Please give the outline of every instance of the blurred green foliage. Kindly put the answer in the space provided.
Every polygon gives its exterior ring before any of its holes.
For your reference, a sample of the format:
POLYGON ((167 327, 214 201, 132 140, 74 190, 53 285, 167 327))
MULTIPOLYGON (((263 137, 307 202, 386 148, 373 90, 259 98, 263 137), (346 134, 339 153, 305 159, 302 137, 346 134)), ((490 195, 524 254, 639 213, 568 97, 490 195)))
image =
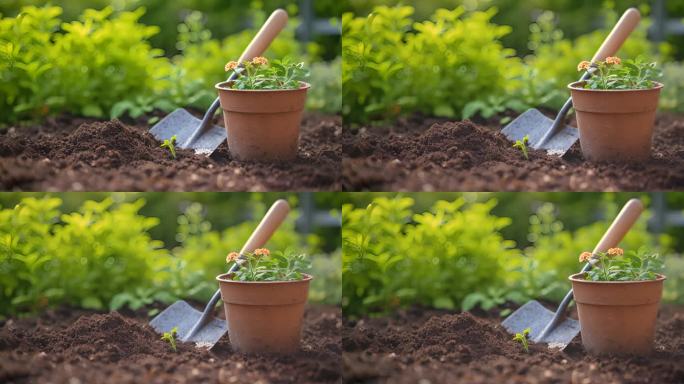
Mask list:
MULTIPOLYGON (((592 14, 571 27, 559 21, 578 11, 567 4, 539 2, 483 1, 442 1, 410 2, 415 8, 402 2, 380 1, 362 4, 351 1, 353 12, 343 14, 343 113, 346 124, 363 124, 378 120, 391 120, 402 114, 422 113, 428 115, 467 119, 477 115, 488 118, 508 110, 521 111, 531 107, 559 108, 569 96, 566 85, 578 79, 577 64, 592 57, 627 5, 607 1, 590 9, 583 3, 580 7, 582 12, 592 14), (511 34, 524 34, 524 44, 520 44, 518 35, 512 45, 511 34), (392 8, 381 5, 371 9, 369 4, 393 4, 392 8), (441 9, 437 6, 446 6, 453 10, 441 9), (520 23, 525 20, 525 27, 520 29, 520 23)), ((625 58, 636 58, 640 56, 656 61, 667 69, 662 80, 669 88, 661 97, 662 109, 681 110, 681 100, 684 95, 681 85, 682 63, 669 61, 677 52, 677 46, 667 42, 655 44, 646 37, 652 21, 644 15, 640 24, 617 54, 625 58)), ((642 7, 642 13, 647 16, 649 7, 642 7)))
MULTIPOLYGON (((24 7, 18 16, 0 18, 0 125, 67 112, 72 114, 102 118, 128 116, 136 118, 157 109, 168 112, 178 107, 187 106, 204 109, 217 97, 213 85, 227 77, 222 67, 230 59, 237 59, 267 17, 258 1, 256 7, 248 7, 251 26, 219 40, 206 28, 204 16, 199 12, 189 12, 177 29, 178 54, 170 58, 160 49, 152 46, 152 38, 163 30, 156 26, 147 26, 140 21, 146 12, 142 7, 131 11, 115 11, 111 5, 99 10, 85 9, 74 22, 62 22, 60 7, 24 7)), ((340 105, 339 61, 325 62, 319 60, 324 48, 313 42, 304 44, 296 40, 294 31, 298 22, 295 18, 273 43, 265 55, 272 58, 290 57, 294 59, 304 57, 307 62, 314 63, 310 80, 315 90, 308 98, 308 109, 338 114, 340 105)))
MULTIPOLYGON (((291 16, 299 16, 302 12, 299 1, 285 0, 109 0, 53 0, 49 2, 64 9, 63 18, 67 21, 77 20, 84 10, 89 8, 98 9, 110 6, 117 12, 135 10, 142 7, 146 10, 140 20, 143 24, 158 26, 160 31, 149 39, 152 45, 163 50, 170 56, 176 55, 183 42, 178 40, 179 25, 190 15, 194 13, 201 15, 201 22, 215 39, 221 40, 245 29, 259 28, 260 24, 254 17, 254 12, 264 10, 271 11, 277 8, 284 8, 291 16)), ((312 0, 314 16, 323 19, 338 19, 346 2, 331 0, 312 0)), ((317 36, 312 37, 312 41, 321 47, 321 54, 327 60, 333 59, 339 55, 340 36, 317 36)), ((44 0, 3 0, 0 4, 0 14, 11 17, 16 16, 24 6, 30 5, 39 6, 46 4, 44 0)))
POLYGON ((1 241, 0 278, 2 289, 0 300, 2 311, 0 315, 12 315, 27 311, 32 311, 51 304, 68 302, 86 308, 101 309, 107 306, 117 293, 127 291, 135 287, 148 287, 156 281, 154 270, 161 266, 163 252, 160 243, 151 239, 145 231, 156 224, 156 219, 138 216, 137 212, 142 202, 130 203, 112 207, 112 201, 86 202, 79 212, 63 215, 58 211, 61 201, 57 198, 38 199, 28 198, 16 207, 0 211, 0 233, 1 241), (59 220, 63 225, 54 225, 59 220))
POLYGON ((496 10, 468 13, 462 8, 437 10, 429 20, 416 23, 412 18, 413 8, 408 6, 391 8, 378 6, 368 18, 354 17, 349 13, 343 15, 343 112, 346 123, 360 123, 372 119, 392 118, 399 115, 418 111, 436 116, 457 117, 479 113, 489 116, 509 108, 520 109, 526 105, 514 98, 507 97, 515 88, 514 79, 522 75, 523 69, 520 59, 513 56, 515 52, 502 46, 500 38, 510 32, 510 27, 493 25, 490 21, 496 10))
POLYGON ((59 7, 27 7, 18 18, 0 18, 0 94, 0 113, 2 122, 13 122, 37 116, 66 111, 85 116, 102 117, 120 100, 132 97, 148 97, 162 90, 158 81, 169 73, 170 66, 159 50, 153 49, 146 40, 158 31, 158 27, 150 27, 137 23, 142 11, 120 13, 113 16, 111 8, 106 8, 101 11, 87 10, 80 20, 62 24, 58 17, 61 11, 59 7), (64 33, 53 33, 59 25, 64 33))
POLYGON ((662 108, 680 113, 684 113, 684 65, 680 62, 670 62, 663 65, 663 77, 661 81, 666 85, 662 90, 660 104, 662 108))
MULTIPOLYGON (((584 201, 582 209, 574 210, 574 204, 555 205, 542 197, 553 195, 555 200, 561 202, 582 194, 474 194, 452 194, 449 202, 431 194, 384 194, 349 195, 349 203, 343 205, 343 281, 342 304, 345 315, 355 316, 386 312, 416 304, 432 307, 468 310, 478 307, 487 310, 508 302, 520 304, 532 298, 559 301, 568 290, 567 276, 581 269, 578 259, 580 252, 593 249, 628 196, 620 196, 620 203, 597 195, 576 198, 584 201), (495 214, 497 200, 492 197, 503 198, 499 203, 526 217, 513 219, 495 214), (516 241, 504 235, 510 227, 520 228, 526 233, 527 239, 516 241), (566 226, 558 217, 560 212, 573 216, 582 223, 566 226), (536 200, 535 208, 524 211, 531 200, 536 200)), ((644 246, 663 254, 668 278, 664 295, 666 301, 684 303, 684 264, 682 257, 673 253, 674 238, 666 234, 654 235, 647 230, 646 224, 650 215, 647 210, 621 243, 622 248, 634 250, 644 246)))
MULTIPOLYGON (((351 12, 358 16, 364 16, 369 14, 375 6, 384 5, 410 5, 416 8, 416 20, 426 20, 438 8, 452 9, 461 5, 468 11, 487 9, 494 6, 500 11, 493 17, 493 22, 502 25, 508 25, 512 27, 511 33, 503 38, 504 44, 509 47, 513 48, 522 55, 529 53, 529 46, 531 31, 529 27, 538 17, 546 11, 551 11, 554 15, 554 22, 566 38, 574 39, 593 30, 598 26, 604 25, 610 22, 601 10, 607 8, 623 11, 629 7, 637 7, 643 15, 648 15, 654 11, 651 7, 654 2, 646 0, 637 1, 631 0, 529 0, 415 0, 411 1, 401 0, 347 0, 344 12, 351 12)), ((684 4, 680 1, 664 1, 665 10, 670 18, 677 19, 684 18, 684 4)), ((680 59, 684 57, 684 37, 670 36, 666 41, 674 46, 676 56, 680 59)))
MULTIPOLYGON (((355 208, 351 205, 343 205, 343 308, 346 315, 359 315, 370 312, 388 311, 412 304, 448 309, 456 309, 473 293, 505 286, 507 281, 505 268, 509 259, 519 257, 514 242, 505 240, 499 233, 500 229, 510 224, 510 219, 497 217, 489 213, 496 203, 494 199, 483 203, 465 204, 465 200, 459 199, 452 202, 438 201, 426 212, 412 212, 413 200, 407 197, 392 199, 382 197, 374 200, 367 208, 355 208)), ((519 299, 505 294, 509 300, 519 299)))
MULTIPOLYGON (((258 223, 267 206, 259 201, 253 201, 253 218, 221 230, 214 230, 203 214, 205 207, 191 202, 177 220, 176 236, 178 245, 169 249, 163 242, 152 237, 151 230, 160 223, 160 219, 139 214, 146 202, 142 199, 127 202, 108 197, 100 201, 84 200, 74 212, 63 210, 61 198, 46 196, 40 198, 24 196, 14 208, 0 208, 0 317, 32 312, 64 304, 95 309, 139 308, 157 301, 169 303, 179 298, 207 300, 216 289, 215 276, 226 270, 225 257, 229 251, 240 249, 258 223)), ((295 231, 294 220, 299 213, 294 209, 287 221, 266 245, 273 249, 293 248, 310 254, 316 283, 311 286, 311 301, 332 304, 340 303, 339 284, 341 279, 339 251, 329 255, 322 248, 339 248, 339 232, 330 245, 323 242, 327 240, 312 233, 306 236, 295 231)))

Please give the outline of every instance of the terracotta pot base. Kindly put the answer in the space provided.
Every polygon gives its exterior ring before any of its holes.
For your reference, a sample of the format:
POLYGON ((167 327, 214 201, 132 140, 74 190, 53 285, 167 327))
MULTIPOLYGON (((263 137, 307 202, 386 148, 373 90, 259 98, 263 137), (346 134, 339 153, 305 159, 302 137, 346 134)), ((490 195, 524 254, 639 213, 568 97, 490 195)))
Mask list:
POLYGON ((299 89, 283 90, 236 90, 229 87, 230 82, 222 82, 215 86, 218 91, 226 128, 228 145, 231 155, 240 160, 259 161, 285 161, 294 159, 297 155, 300 126, 306 99, 306 95, 310 85, 304 82, 299 89))
POLYGON ((642 161, 650 158, 652 142, 652 136, 659 95, 663 85, 658 82, 656 87, 650 89, 630 90, 589 90, 582 87, 585 82, 577 82, 567 85, 570 90, 575 111, 580 135, 580 145, 585 158, 596 161, 614 161, 631 162, 642 161))
POLYGON ((665 276, 659 275, 658 279, 649 281, 617 282, 597 282, 584 280, 583 273, 570 276, 581 328, 582 344, 588 352, 602 354, 625 355, 646 355, 652 352, 657 313, 662 294, 663 283, 665 276))
POLYGON ((304 274, 304 279, 295 281, 273 282, 246 282, 229 280, 228 274, 223 274, 216 277, 219 284, 225 312, 231 346, 237 351, 252 353, 269 353, 282 354, 296 352, 299 348, 304 310, 308 295, 308 289, 312 276, 304 274))

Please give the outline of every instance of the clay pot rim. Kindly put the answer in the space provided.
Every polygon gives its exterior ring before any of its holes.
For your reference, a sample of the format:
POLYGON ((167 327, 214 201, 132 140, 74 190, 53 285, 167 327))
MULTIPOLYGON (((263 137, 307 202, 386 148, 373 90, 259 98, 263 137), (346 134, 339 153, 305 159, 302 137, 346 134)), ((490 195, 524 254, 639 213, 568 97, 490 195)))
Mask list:
POLYGON ((578 87, 577 85, 586 82, 584 81, 576 81, 568 84, 567 87, 568 89, 576 91, 592 92, 601 93, 610 93, 633 92, 638 92, 658 90, 662 89, 664 86, 664 84, 659 82, 653 81, 657 85, 651 88, 637 89, 617 89, 613 90, 593 89, 587 89, 578 87))
POLYGON ((231 273, 224 273, 217 276, 216 279, 219 282, 233 284, 258 285, 288 284, 292 284, 311 281, 314 277, 311 275, 304 273, 301 274, 305 277, 299 280, 279 281, 241 281, 231 280, 223 278, 231 273))
POLYGON ((294 92, 303 90, 307 90, 311 88, 311 84, 303 81, 299 81, 301 87, 294 89, 269 89, 247 90, 242 90, 225 87, 225 84, 230 83, 230 81, 223 81, 215 84, 215 89, 220 91, 224 91, 242 93, 281 93, 294 92))
POLYGON ((592 284, 620 285, 621 284, 647 284, 657 282, 662 282, 668 278, 663 274, 656 274, 657 278, 653 280, 642 280, 620 281, 592 281, 586 280, 579 277, 586 274, 586 272, 579 272, 581 273, 576 273, 569 276, 568 279, 573 282, 592 284))

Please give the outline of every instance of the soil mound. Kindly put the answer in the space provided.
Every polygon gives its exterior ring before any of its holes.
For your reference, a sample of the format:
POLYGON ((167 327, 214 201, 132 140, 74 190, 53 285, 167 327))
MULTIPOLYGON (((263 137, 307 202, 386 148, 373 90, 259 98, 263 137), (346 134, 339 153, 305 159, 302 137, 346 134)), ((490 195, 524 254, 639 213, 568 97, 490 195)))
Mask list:
POLYGON ((49 120, 39 127, 13 127, 0 134, 0 190, 47 190, 54 191, 107 190, 152 191, 163 190, 186 191, 292 191, 339 190, 341 181, 340 163, 342 155, 341 139, 342 131, 340 117, 306 114, 302 123, 298 157, 292 161, 273 163, 243 162, 232 158, 226 143, 222 143, 209 158, 189 150, 176 149, 177 159, 172 159, 168 151, 149 133, 148 124, 127 125, 117 121, 97 121, 66 117, 49 120))
POLYGON ((83 161, 95 166, 111 168, 138 160, 154 160, 160 152, 155 149, 159 146, 156 141, 150 134, 137 131, 123 124, 117 120, 98 122, 83 124, 61 141, 57 147, 50 154, 52 158, 58 160, 83 161))
POLYGON ((662 311, 657 327, 654 355, 646 357, 627 357, 593 356, 584 352, 578 337, 563 351, 550 350, 544 345, 530 345, 529 354, 500 327, 501 319, 476 317, 468 313, 452 314, 441 311, 416 309, 400 312, 391 317, 347 321, 343 334, 343 355, 345 380, 349 382, 398 383, 437 382, 498 383, 592 383, 596 382, 637 383, 684 383, 684 367, 680 364, 684 356, 684 312, 680 308, 662 311))
POLYGON ((502 329, 477 319, 468 313, 453 315, 433 316, 413 333, 412 337, 413 341, 405 345, 414 347, 403 351, 412 353, 415 357, 426 356, 439 358, 446 355, 448 359, 456 359, 467 362, 475 358, 496 354, 504 354, 512 349, 506 342, 509 338, 502 329))
POLYGON ((584 160, 577 142, 563 158, 548 155, 543 151, 529 150, 529 159, 525 159, 521 151, 512 147, 512 143, 500 132, 501 126, 480 126, 468 121, 445 122, 426 119, 400 120, 392 127, 363 127, 357 130, 347 129, 343 130, 343 147, 345 158, 343 165, 343 188, 347 190, 472 191, 539 191, 568 190, 589 191, 602 190, 613 191, 668 190, 684 188, 684 164, 681 160, 684 155, 684 117, 677 115, 662 115, 657 118, 654 133, 652 158, 646 162, 633 164, 592 162, 584 160))
POLYGON ((38 318, 26 319, 10 319, 0 327, 0 382, 45 382, 66 383, 70 382, 127 383, 243 383, 266 382, 290 383, 339 382, 341 377, 341 310, 329 307, 313 307, 306 310, 300 352, 284 356, 242 354, 232 350, 227 335, 210 351, 195 348, 194 345, 177 342, 177 353, 148 326, 146 317, 132 318, 115 313, 82 315, 83 311, 63 310, 45 313, 38 318))
POLYGON ((509 342, 510 338, 504 330, 499 326, 475 317, 468 312, 458 314, 443 314, 430 316, 422 323, 412 321, 410 317, 401 317, 399 324, 385 324, 372 321, 368 323, 364 320, 358 323, 353 330, 345 330, 343 339, 345 351, 355 351, 366 350, 374 352, 385 352, 400 354, 411 359, 422 360, 426 358, 447 359, 451 361, 469 362, 474 358, 494 355, 519 354, 518 346, 509 342), (404 326, 403 321, 409 322, 404 326))
MULTIPOLYGON (((167 162, 170 156, 167 150, 160 147, 156 139, 148 132, 127 126, 118 120, 83 123, 74 130, 66 134, 39 134, 34 138, 25 138, 17 144, 11 146, 6 143, 0 146, 0 154, 5 153, 13 155, 22 153, 24 158, 45 160, 59 164, 82 164, 103 169, 113 169, 140 161, 152 161, 162 163, 167 162), (23 147, 25 151, 21 152, 17 147, 23 147)), ((192 155, 187 151, 177 149, 177 154, 192 155)))
POLYGON ((45 352, 58 353, 74 353, 92 360, 116 361, 136 355, 147 355, 163 357, 171 352, 169 344, 162 341, 150 328, 135 321, 126 319, 116 312, 111 313, 82 316, 66 329, 42 333, 34 337, 38 344, 44 346, 40 348, 45 352))

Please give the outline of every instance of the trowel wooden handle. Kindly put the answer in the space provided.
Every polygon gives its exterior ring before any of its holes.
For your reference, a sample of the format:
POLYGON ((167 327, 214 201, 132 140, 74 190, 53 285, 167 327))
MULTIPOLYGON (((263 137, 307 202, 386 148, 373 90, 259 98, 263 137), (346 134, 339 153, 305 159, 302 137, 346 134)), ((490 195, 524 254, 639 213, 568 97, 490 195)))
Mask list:
POLYGON ((616 247, 622 240, 640 216, 644 209, 644 207, 640 200, 636 199, 630 199, 625 205, 615 219, 607 231, 596 246, 593 251, 594 254, 607 251, 609 248, 616 247))
POLYGON ((591 62, 595 62, 603 60, 607 57, 615 55, 625 41, 638 24, 641 18, 639 11, 635 8, 629 8, 624 13, 619 20, 593 57, 591 62))
POLYGON ((251 252, 258 248, 262 247, 269 239, 286 218, 290 210, 289 204, 285 200, 280 199, 273 204, 245 244, 244 245, 240 253, 243 254, 251 252))
POLYGON ((288 20, 288 13, 282 9, 276 9, 270 16, 256 35, 252 40, 239 59, 240 62, 253 59, 254 57, 261 56, 280 32, 286 25, 288 20))

